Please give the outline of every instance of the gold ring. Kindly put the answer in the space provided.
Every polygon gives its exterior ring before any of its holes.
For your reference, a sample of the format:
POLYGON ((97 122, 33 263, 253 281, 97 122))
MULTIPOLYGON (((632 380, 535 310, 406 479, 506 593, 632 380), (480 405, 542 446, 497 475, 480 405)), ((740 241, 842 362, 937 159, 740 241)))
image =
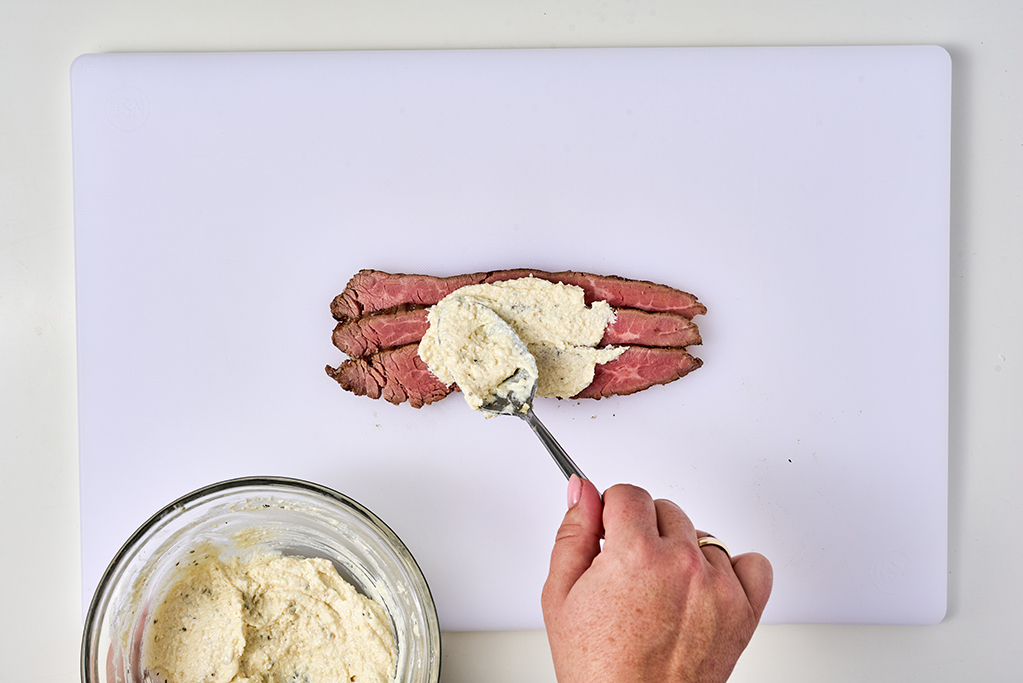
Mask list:
POLYGON ((730 553, 727 547, 724 543, 712 536, 708 535, 708 536, 698 538, 698 546, 701 548, 708 545, 717 547, 724 551, 727 556, 731 559, 730 553))

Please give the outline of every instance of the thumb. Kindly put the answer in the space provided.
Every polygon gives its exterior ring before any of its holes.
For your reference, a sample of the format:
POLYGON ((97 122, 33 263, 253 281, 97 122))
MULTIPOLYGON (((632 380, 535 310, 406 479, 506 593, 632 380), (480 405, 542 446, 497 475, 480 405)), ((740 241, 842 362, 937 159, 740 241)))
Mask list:
POLYGON ((600 541, 603 531, 602 519, 603 505, 599 492, 591 482, 573 475, 569 482, 569 499, 570 507, 557 533, 551 557, 549 576, 544 587, 542 600, 544 611, 563 601, 575 583, 590 566, 595 557, 600 553, 600 541))

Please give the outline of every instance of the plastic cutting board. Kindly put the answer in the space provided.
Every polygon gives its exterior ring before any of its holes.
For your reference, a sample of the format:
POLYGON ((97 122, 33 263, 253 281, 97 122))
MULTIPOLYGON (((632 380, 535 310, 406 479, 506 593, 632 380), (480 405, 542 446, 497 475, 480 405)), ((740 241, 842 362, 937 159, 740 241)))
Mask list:
POLYGON ((542 628, 538 597, 565 499, 565 482, 546 452, 520 420, 482 420, 456 395, 420 411, 346 394, 323 371, 344 358, 331 344, 330 302, 359 268, 444 275, 513 267, 579 270, 662 282, 695 293, 710 310, 700 318, 702 368, 678 382, 630 396, 595 401, 541 400, 536 412, 599 487, 627 480, 680 503, 697 524, 739 551, 760 550, 773 561, 777 579, 766 623, 935 623, 946 606, 950 116, 950 60, 940 47, 920 47, 633 49, 215 54, 85 55, 72 66, 83 570, 85 601, 120 544, 158 507, 206 483, 242 475, 273 474, 310 479, 342 491, 379 514, 409 546, 431 584, 445 630, 542 628))

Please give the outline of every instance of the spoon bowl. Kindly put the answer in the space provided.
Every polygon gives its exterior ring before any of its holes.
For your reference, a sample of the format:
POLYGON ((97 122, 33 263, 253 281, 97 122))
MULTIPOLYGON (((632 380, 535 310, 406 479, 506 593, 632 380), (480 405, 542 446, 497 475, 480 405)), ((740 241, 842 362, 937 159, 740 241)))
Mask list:
MULTIPOLYGON (((480 334, 486 343, 474 350, 478 352, 482 349, 494 349, 503 341, 513 349, 512 362, 514 370, 491 391, 478 408, 487 415, 512 415, 525 420, 549 452, 567 479, 573 474, 581 478, 586 477, 535 414, 532 409, 539 377, 534 359, 525 344, 511 326, 491 309, 480 302, 463 299, 457 305, 470 311, 478 323, 472 334, 480 334)), ((438 345, 456 344, 454 337, 439 333, 447 327, 441 323, 447 312, 442 306, 437 313, 438 345)), ((465 388, 456 378, 456 382, 465 392, 465 388)))

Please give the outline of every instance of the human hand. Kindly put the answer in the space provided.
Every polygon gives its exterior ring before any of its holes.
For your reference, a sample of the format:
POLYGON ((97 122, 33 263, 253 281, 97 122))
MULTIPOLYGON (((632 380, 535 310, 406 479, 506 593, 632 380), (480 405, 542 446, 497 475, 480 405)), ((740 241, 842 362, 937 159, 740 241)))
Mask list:
POLYGON ((698 547, 699 533, 684 512, 669 500, 654 500, 645 490, 627 485, 612 486, 602 498, 592 483, 573 476, 569 484, 569 509, 556 535, 549 575, 542 592, 542 607, 558 683, 650 682, 663 683, 719 683, 727 679, 758 624, 771 591, 773 576, 771 565, 762 555, 751 553, 731 558, 717 546, 698 547), (606 539, 601 550, 601 531, 606 539))

